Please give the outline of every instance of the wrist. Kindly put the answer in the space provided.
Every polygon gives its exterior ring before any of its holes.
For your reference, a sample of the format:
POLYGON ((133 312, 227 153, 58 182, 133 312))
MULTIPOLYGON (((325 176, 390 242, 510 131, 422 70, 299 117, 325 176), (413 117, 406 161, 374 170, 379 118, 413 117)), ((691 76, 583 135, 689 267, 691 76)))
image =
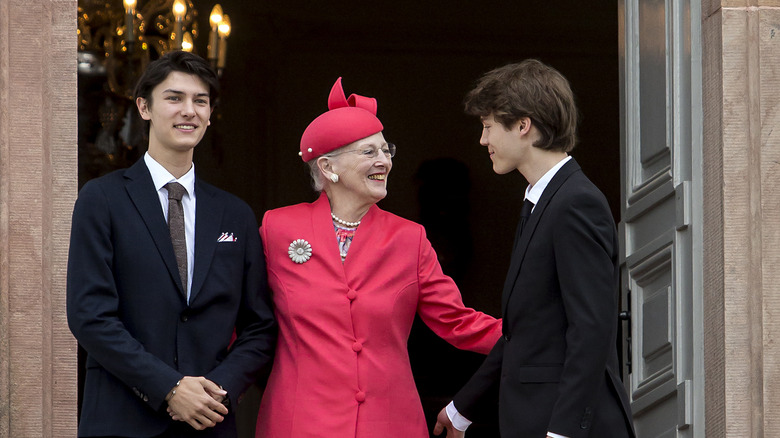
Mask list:
POLYGON ((164 400, 169 403, 171 399, 175 396, 177 388, 178 388, 181 383, 181 380, 178 380, 172 389, 169 391, 164 400))
POLYGON ((445 411, 453 427, 457 430, 463 432, 470 426, 472 422, 462 415, 458 411, 453 402, 452 401, 445 407, 445 411))

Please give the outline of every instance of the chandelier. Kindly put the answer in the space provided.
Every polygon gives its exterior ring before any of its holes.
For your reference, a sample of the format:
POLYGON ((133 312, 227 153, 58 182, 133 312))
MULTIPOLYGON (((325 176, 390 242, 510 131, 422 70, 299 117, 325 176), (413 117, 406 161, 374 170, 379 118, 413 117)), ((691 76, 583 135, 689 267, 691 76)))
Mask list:
MULTIPOLYGON (((128 167, 140 157, 146 145, 145 132, 133 99, 134 87, 147 65, 170 51, 179 50, 197 52, 195 42, 199 38, 198 13, 192 0, 78 0, 77 34, 78 38, 79 182, 83 182, 117 168, 128 167)), ((231 30, 230 20, 218 3, 213 8, 209 17, 209 35, 205 56, 221 77, 225 66, 227 39, 231 30)))
MULTIPOLYGON (((79 0, 77 26, 79 49, 79 73, 106 75, 110 91, 131 100, 134 84, 149 62, 173 50, 195 51, 194 42, 199 34, 197 19, 198 14, 192 0, 151 0, 147 1, 125 0, 79 0)), ((211 26, 207 51, 208 58, 220 75, 224 68, 228 37, 231 30, 230 20, 218 3, 212 9, 209 22, 211 26)))

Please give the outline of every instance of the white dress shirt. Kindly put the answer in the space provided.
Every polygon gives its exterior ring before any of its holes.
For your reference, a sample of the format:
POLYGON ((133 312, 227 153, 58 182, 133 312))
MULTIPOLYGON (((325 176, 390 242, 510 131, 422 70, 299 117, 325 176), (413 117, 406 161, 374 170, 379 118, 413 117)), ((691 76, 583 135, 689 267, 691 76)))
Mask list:
MULTIPOLYGON (((542 176, 533 186, 529 185, 526 189, 524 199, 528 199, 533 203, 535 208, 543 193, 549 183, 561 167, 573 157, 566 156, 542 176)), ((455 429, 461 431, 465 431, 472 422, 467 419, 458 412, 452 401, 445 408, 447 414, 455 429)), ((555 438, 568 438, 548 431, 547 436, 555 438)))
POLYGON ((164 186, 171 182, 177 182, 185 188, 186 192, 182 199, 182 203, 184 215, 187 255, 187 300, 189 303, 193 273, 195 237, 195 208, 196 204, 195 191, 195 179, 194 163, 186 174, 177 179, 160 164, 156 161, 146 152, 144 156, 145 163, 149 170, 162 207, 166 223, 168 219, 168 191, 164 186))
POLYGON ((561 167, 573 157, 570 156, 566 156, 548 171, 538 180, 536 184, 527 186, 524 199, 528 199, 534 204, 534 208, 538 203, 544 191, 549 183, 561 167))

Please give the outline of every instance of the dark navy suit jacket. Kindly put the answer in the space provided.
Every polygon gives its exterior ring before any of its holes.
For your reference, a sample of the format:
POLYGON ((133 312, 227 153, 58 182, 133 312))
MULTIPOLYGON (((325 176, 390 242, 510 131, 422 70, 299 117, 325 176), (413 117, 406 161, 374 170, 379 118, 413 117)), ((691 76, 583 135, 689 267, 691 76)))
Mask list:
POLYGON ((478 371, 454 398, 455 407, 467 418, 479 417, 481 408, 490 405, 491 396, 498 390, 500 431, 502 438, 543 438, 548 431, 574 438, 594 437, 603 438, 634 436, 628 400, 621 382, 616 349, 616 335, 618 310, 619 246, 614 222, 604 196, 582 172, 578 164, 572 159, 561 167, 544 190, 514 248, 502 298, 504 333, 478 371))
MULTIPOLYGON (((80 192, 74 208, 68 268, 67 291, 68 322, 72 332, 88 354, 79 436, 154 436, 163 432, 173 424, 166 412, 164 397, 182 376, 204 376, 228 390, 231 406, 236 406, 238 398, 256 378, 259 370, 269 363, 275 341, 275 324, 267 291, 266 268, 255 215, 247 204, 234 196, 196 179, 195 257, 189 305, 181 282, 167 224, 149 171, 142 159, 131 167, 88 182, 80 192), (235 241, 217 242, 223 233, 232 233, 235 241), (234 328, 238 336, 229 348, 234 328)), ((223 423, 203 434, 191 429, 194 436, 235 436, 235 421, 232 412, 223 423)))

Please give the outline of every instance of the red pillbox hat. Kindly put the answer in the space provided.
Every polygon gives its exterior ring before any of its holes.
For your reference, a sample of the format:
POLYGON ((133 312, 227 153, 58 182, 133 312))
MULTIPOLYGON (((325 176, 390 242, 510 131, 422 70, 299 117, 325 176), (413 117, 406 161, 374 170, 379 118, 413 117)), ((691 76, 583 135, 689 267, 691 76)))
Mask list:
POLYGON ((299 154, 305 162, 358 140, 368 137, 383 130, 383 125, 376 116, 377 110, 377 103, 376 99, 353 94, 347 100, 341 84, 341 77, 339 77, 331 89, 328 101, 328 111, 322 114, 310 123, 302 135, 299 154))

